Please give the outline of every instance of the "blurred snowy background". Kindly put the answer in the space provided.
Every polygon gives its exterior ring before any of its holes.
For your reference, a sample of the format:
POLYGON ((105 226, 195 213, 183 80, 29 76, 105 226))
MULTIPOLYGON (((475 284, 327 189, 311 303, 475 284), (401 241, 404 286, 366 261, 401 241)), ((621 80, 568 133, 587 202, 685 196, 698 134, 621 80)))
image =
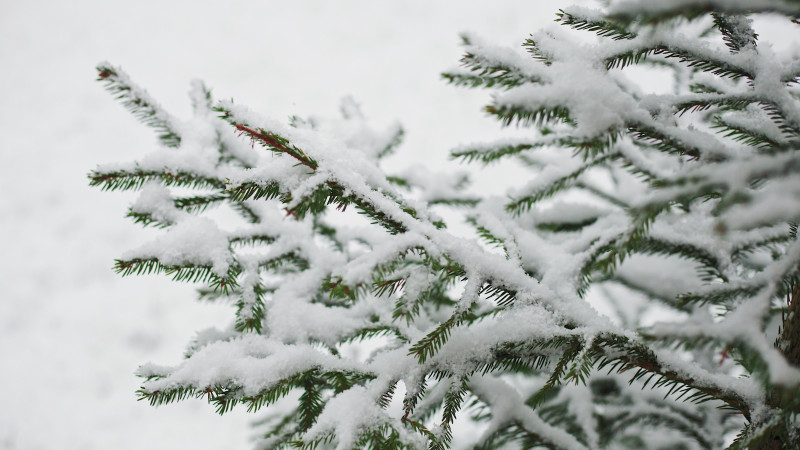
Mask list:
POLYGON ((233 98, 266 116, 284 120, 290 115, 335 115, 341 98, 351 94, 378 126, 398 119, 406 128, 407 140, 391 163, 404 166, 416 161, 442 169, 448 150, 457 144, 499 137, 499 125, 480 112, 488 93, 447 87, 438 73, 457 64, 460 54, 458 32, 470 30, 501 44, 518 45, 532 31, 551 22, 558 7, 581 2, 504 1, 500 2, 458 1, 189 1, 1 0, 0 5, 0 277, 3 293, 0 302, 0 449, 217 449, 248 448, 251 417, 239 410, 220 418, 204 401, 188 401, 155 409, 134 399, 139 380, 132 374, 139 364, 149 361, 172 364, 181 357, 184 346, 198 329, 228 324, 233 314, 227 307, 197 303, 191 285, 179 285, 162 276, 120 278, 110 270, 114 258, 147 239, 147 233, 123 217, 132 195, 89 189, 85 174, 97 164, 134 159, 155 148, 155 135, 112 99, 95 80, 95 64, 104 59, 122 67, 175 115, 187 117, 191 107, 186 93, 191 79, 202 78, 219 98, 233 98))

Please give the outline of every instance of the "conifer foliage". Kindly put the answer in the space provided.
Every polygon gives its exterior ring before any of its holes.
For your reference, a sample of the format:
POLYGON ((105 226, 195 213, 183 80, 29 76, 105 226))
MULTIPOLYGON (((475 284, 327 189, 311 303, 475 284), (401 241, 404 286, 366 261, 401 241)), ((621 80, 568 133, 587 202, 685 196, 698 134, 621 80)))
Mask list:
POLYGON ((465 34, 462 68, 442 74, 453 85, 495 90, 486 111, 502 122, 529 128, 530 138, 464 145, 452 151, 452 158, 472 164, 519 163, 532 171, 527 179, 510 181, 508 199, 470 194, 462 174, 385 173, 380 162, 402 142, 403 128, 372 129, 352 99, 343 101, 341 119, 293 118, 287 123, 265 119, 233 101, 216 101, 201 82, 192 83, 193 119, 175 119, 115 65, 99 64, 99 79, 140 120, 157 131, 163 147, 137 161, 99 167, 89 174, 90 184, 106 190, 139 190, 128 216, 142 225, 161 228, 158 238, 124 254, 114 266, 121 275, 163 273, 177 281, 197 283, 200 298, 236 306, 230 328, 201 331, 189 345, 185 359, 172 366, 142 365, 140 398, 156 406, 190 398, 205 398, 221 414, 238 407, 262 414, 256 448, 450 448, 458 419, 477 422, 476 448, 735 448, 779 449, 800 447, 800 250, 796 223, 800 216, 800 60, 758 40, 751 18, 766 12, 790 22, 800 16, 800 4, 792 0, 614 2, 603 11, 574 7, 557 12, 559 27, 533 33, 520 50, 495 46, 465 34), (673 74, 673 94, 646 94, 626 70, 634 65, 673 74), (475 239, 455 235, 435 211, 456 210, 475 231, 475 239))

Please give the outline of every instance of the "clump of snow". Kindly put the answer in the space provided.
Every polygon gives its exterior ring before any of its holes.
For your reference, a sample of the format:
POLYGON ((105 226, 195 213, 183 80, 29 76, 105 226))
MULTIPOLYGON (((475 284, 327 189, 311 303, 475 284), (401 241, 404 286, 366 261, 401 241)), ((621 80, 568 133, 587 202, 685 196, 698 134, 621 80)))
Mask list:
POLYGON ((199 389, 232 382, 241 387, 245 396, 254 396, 283 379, 308 370, 319 368, 326 370, 363 370, 358 365, 322 352, 310 345, 287 345, 275 340, 268 340, 259 335, 245 334, 236 339, 214 342, 203 347, 178 366, 168 368, 152 365, 143 366, 139 373, 146 375, 158 375, 162 377, 146 382, 144 386, 148 392, 162 391, 180 386, 192 386, 199 389))
POLYGON ((149 183, 141 191, 138 198, 131 207, 132 212, 146 214, 150 214, 155 220, 166 223, 175 223, 188 216, 186 212, 182 211, 175 207, 173 198, 169 190, 157 183, 149 183))
POLYGON ((377 428, 385 424, 392 424, 400 434, 401 442, 425 447, 426 443, 423 437, 417 434, 413 434, 397 424, 377 403, 377 399, 383 392, 376 392, 375 388, 382 385, 374 382, 372 390, 367 387, 356 386, 335 396, 329 401, 315 423, 308 431, 304 440, 308 441, 320 438, 331 432, 335 435, 336 449, 341 450, 353 448, 361 434, 368 430, 377 428))
POLYGON ((213 273, 220 277, 227 277, 227 273, 233 262, 228 240, 226 236, 211 219, 203 217, 192 217, 180 222, 149 243, 143 245, 137 249, 126 252, 122 257, 126 260, 137 259, 156 259, 162 264, 168 266, 194 265, 199 266, 210 266, 213 273))

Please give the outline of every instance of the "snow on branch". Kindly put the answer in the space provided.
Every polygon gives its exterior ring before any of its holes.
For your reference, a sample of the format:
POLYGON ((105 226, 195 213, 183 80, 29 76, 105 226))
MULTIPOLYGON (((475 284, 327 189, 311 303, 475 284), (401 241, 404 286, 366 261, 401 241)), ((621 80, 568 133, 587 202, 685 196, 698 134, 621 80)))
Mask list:
POLYGON ((556 14, 561 28, 532 33, 521 49, 506 49, 465 33, 462 67, 442 74, 453 85, 493 89, 487 111, 502 123, 531 128, 529 136, 456 146, 450 156, 461 162, 516 164, 528 175, 491 178, 506 188, 506 197, 490 196, 469 181, 485 173, 389 167, 384 157, 397 150, 405 132, 397 123, 374 129, 354 99, 343 100, 340 118, 294 117, 286 123, 268 119, 233 101, 215 101, 206 85, 194 81, 191 94, 195 117, 182 122, 172 117, 119 69, 103 62, 98 76, 141 121, 157 130, 166 146, 132 162, 101 166, 89 174, 90 184, 105 190, 139 190, 127 215, 137 223, 158 228, 157 238, 123 255, 114 268, 123 275, 164 274, 199 285, 200 297, 235 305, 230 326, 197 334, 184 360, 174 366, 144 365, 139 396, 154 405, 204 397, 222 414, 239 405, 275 415, 264 423, 259 448, 447 448, 459 440, 460 420, 476 421, 482 447, 655 448, 665 441, 690 448, 719 448, 738 432, 733 448, 797 447, 800 388, 800 260, 796 225, 800 217, 797 144, 800 140, 800 99, 792 86, 800 72, 795 54, 779 54, 759 39, 749 14, 771 12, 793 21, 800 9, 784 0, 743 1, 613 1, 606 11, 572 7, 556 14), (674 75, 674 94, 648 95, 628 68, 642 64, 674 75), (591 41, 574 37, 589 32, 591 41))

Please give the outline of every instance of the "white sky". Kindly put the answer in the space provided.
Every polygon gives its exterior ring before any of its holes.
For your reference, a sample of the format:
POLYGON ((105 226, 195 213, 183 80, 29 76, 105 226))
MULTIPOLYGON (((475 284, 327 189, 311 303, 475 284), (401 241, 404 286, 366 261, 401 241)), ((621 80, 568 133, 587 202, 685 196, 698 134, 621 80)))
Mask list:
POLYGON ((437 74, 459 63, 458 31, 471 30, 502 44, 519 44, 529 33, 551 22, 558 7, 580 2, 508 1, 297 1, 70 1, 0 0, 0 194, 0 280, 4 289, 0 306, 0 383, 4 405, 0 410, 0 449, 193 449, 246 448, 251 417, 238 410, 222 419, 199 400, 154 409, 134 399, 139 380, 131 374, 139 364, 149 361, 166 364, 177 362, 195 330, 226 324, 232 316, 228 308, 197 304, 192 288, 157 277, 118 278, 110 269, 114 258, 146 239, 146 234, 123 217, 131 196, 88 188, 85 174, 98 163, 135 159, 154 148, 155 136, 119 105, 95 81, 94 65, 104 59, 121 66, 173 113, 185 116, 189 112, 188 82, 195 77, 204 79, 218 97, 233 98, 266 116, 282 119, 292 114, 335 114, 341 97, 352 94, 379 125, 400 119, 408 133, 397 164, 415 160, 438 166, 455 144, 499 137, 499 126, 480 112, 489 94, 446 86, 437 74))
MULTIPOLYGON (((175 115, 189 114, 188 88, 191 78, 201 78, 221 97, 244 103, 265 116, 283 119, 292 114, 335 115, 341 96, 352 95, 379 125, 398 120, 406 127, 407 139, 392 162, 401 166, 415 160, 438 168, 456 144, 499 138, 500 126, 481 112, 489 93, 448 87, 438 73, 459 63, 458 32, 470 30, 501 44, 517 45, 538 28, 551 25, 557 8, 589 0, 520 1, 198 1, 0 0, 0 263, 0 383, 4 407, 0 408, 0 449, 196 449, 247 448, 250 416, 239 410, 220 418, 202 401, 188 401, 155 409, 134 399, 139 380, 132 374, 139 364, 149 361, 165 364, 177 362, 195 330, 228 324, 233 312, 225 307, 196 303, 192 286, 175 284, 164 277, 119 278, 111 270, 114 258, 145 240, 148 234, 123 217, 132 196, 89 189, 85 174, 98 163, 135 159, 155 148, 155 135, 136 120, 95 82, 95 64, 104 59, 122 67, 175 115)), ((758 30, 767 41, 794 42, 780 38, 787 30, 766 25, 758 30)))

